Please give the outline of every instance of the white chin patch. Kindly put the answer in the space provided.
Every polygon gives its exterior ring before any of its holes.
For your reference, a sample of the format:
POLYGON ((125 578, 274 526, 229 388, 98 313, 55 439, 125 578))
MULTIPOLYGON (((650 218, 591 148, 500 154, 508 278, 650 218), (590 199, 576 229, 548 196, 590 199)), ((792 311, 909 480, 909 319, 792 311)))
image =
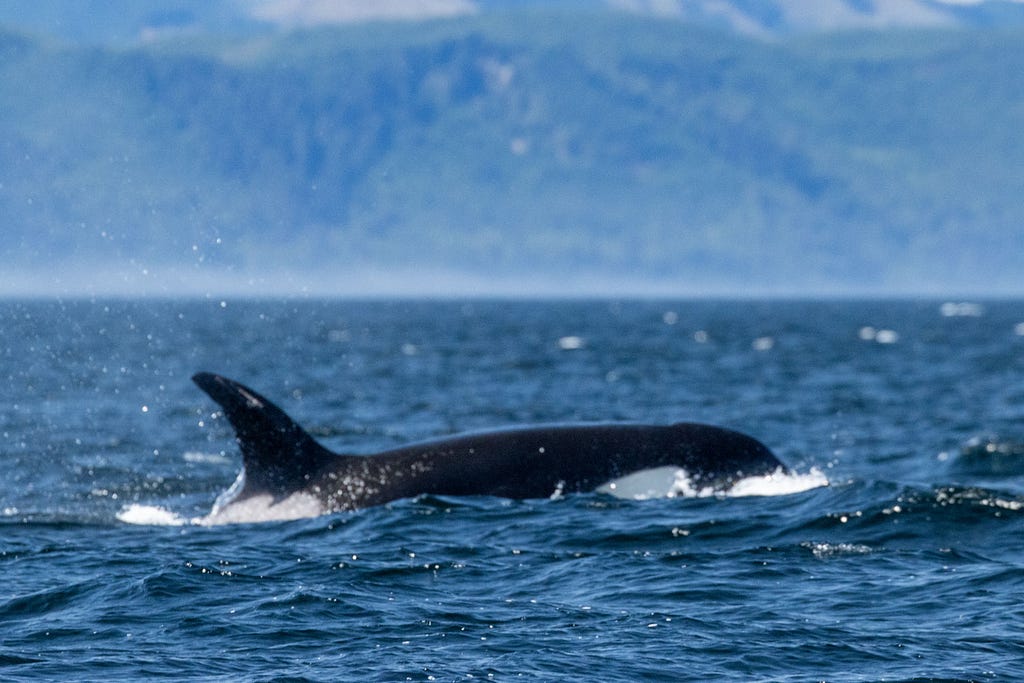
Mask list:
POLYGON ((685 470, 674 466, 667 466, 635 472, 607 483, 595 490, 600 493, 609 494, 619 498, 639 500, 678 497, 691 498, 715 496, 724 497, 769 496, 788 495, 828 485, 827 477, 819 470, 815 469, 803 474, 785 473, 781 469, 771 474, 747 477, 737 480, 725 489, 697 486, 685 470))
POLYGON ((658 498, 673 497, 680 495, 679 486, 680 480, 685 480, 688 486, 690 481, 685 471, 675 466, 665 466, 634 472, 608 482, 595 490, 599 493, 609 494, 619 498, 639 500, 658 498))

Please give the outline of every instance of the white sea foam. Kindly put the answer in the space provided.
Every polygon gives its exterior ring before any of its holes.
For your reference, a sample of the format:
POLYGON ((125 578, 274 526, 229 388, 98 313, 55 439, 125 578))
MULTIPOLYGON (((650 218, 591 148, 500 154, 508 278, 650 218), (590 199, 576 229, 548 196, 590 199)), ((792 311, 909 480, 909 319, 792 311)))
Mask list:
POLYGON ((868 545, 861 544, 839 543, 840 544, 817 542, 807 542, 800 545, 811 551, 817 559, 829 559, 835 557, 854 555, 862 555, 871 553, 872 549, 868 545))
POLYGON ((559 347, 563 350, 577 350, 582 349, 585 345, 585 340, 579 336, 572 335, 561 337, 558 341, 559 347))
POLYGON ((828 479, 822 471, 815 467, 805 473, 787 473, 780 471, 767 475, 747 477, 736 482, 725 494, 729 497, 762 496, 775 496, 790 495, 829 485, 828 479))
POLYGON ((984 313, 984 307, 980 304, 968 302, 945 302, 940 307, 940 312, 943 317, 981 317, 984 313))
POLYGON ((877 329, 871 326, 860 327, 858 335, 863 341, 873 341, 882 344, 896 344, 899 340, 899 335, 896 331, 889 329, 877 329))
POLYGON ((136 504, 130 504, 123 508, 116 516, 119 521, 129 524, 155 526, 181 526, 190 522, 190 521, 162 507, 136 504))

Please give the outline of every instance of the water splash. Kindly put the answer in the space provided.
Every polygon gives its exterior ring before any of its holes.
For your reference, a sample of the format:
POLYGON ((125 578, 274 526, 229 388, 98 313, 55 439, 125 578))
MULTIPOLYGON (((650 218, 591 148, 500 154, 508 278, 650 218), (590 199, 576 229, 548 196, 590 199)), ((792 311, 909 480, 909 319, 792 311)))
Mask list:
POLYGON ((823 472, 815 467, 805 473, 787 473, 780 470, 768 475, 748 477, 737 481, 726 493, 726 497, 767 496, 777 496, 790 495, 829 485, 829 481, 823 472))
POLYGON ((838 543, 816 542, 801 543, 801 547, 805 548, 811 551, 815 558, 824 560, 836 557, 840 557, 854 555, 864 555, 872 552, 872 548, 864 544, 838 543))
POLYGON ((127 524, 151 526, 182 526, 192 522, 163 507, 137 504, 130 504, 117 513, 116 518, 120 521, 127 524))

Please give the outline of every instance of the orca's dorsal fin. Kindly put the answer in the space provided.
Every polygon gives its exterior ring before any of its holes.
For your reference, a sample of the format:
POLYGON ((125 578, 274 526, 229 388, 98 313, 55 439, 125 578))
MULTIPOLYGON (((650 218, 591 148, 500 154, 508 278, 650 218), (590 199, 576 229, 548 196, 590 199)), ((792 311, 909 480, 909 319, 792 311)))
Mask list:
POLYGON ((269 492, 276 497, 283 496, 303 487, 330 459, 340 457, 322 446, 283 411, 258 393, 239 383, 219 375, 203 372, 192 376, 193 381, 220 405, 235 431, 243 458, 245 473, 243 496, 269 492))

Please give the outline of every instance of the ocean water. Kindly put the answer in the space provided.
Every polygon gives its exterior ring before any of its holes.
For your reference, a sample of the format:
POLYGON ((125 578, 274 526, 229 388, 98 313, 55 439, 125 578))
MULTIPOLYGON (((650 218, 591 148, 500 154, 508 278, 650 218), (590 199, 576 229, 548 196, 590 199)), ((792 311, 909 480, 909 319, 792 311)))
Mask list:
POLYGON ((411 680, 792 681, 1021 680, 1024 659, 1024 302, 532 302, 248 301, 211 299, 187 301, 0 301, 0 680, 411 680), (332 450, 367 453, 453 432, 544 422, 609 421, 703 421, 739 429, 764 441, 797 473, 726 494, 705 495, 676 486, 673 496, 582 494, 539 500, 420 497, 365 510, 297 520, 208 526, 197 523, 235 478, 241 463, 230 427, 189 377, 198 370, 219 371, 271 397, 332 450))

